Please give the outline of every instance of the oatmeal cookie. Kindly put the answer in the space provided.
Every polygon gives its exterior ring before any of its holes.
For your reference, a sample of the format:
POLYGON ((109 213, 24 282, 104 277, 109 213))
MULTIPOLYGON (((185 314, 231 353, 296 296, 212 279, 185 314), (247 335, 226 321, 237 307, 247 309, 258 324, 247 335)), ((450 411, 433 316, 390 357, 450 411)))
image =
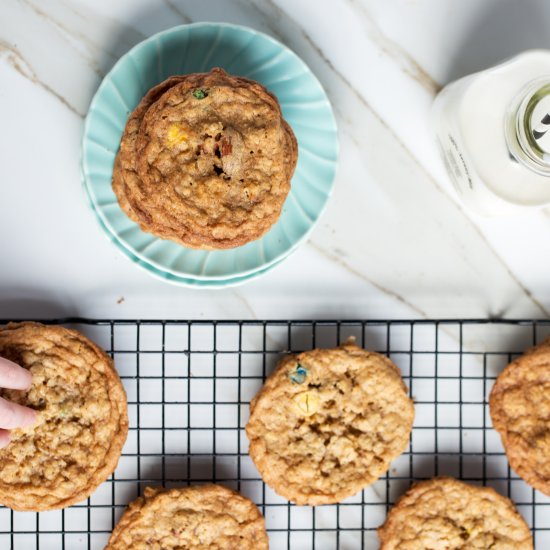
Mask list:
POLYGON ((143 497, 131 503, 115 528, 105 550, 168 550, 172 549, 201 550, 268 550, 268 540, 263 518, 258 509, 251 501, 224 487, 217 485, 199 486, 166 490, 146 488, 143 497))
POLYGON ((0 329, 0 355, 9 359, 30 370, 33 380, 31 388, 27 391, 0 389, 0 396, 37 410, 36 424, 11 431, 11 443, 0 451, 0 503, 16 510, 40 511, 63 508, 86 499, 115 469, 127 436, 128 424, 126 395, 111 359, 97 346, 78 332, 57 326, 47 326, 36 323, 11 323, 0 329))
POLYGON ((278 100, 257 82, 229 75, 219 68, 208 72, 172 77, 151 90, 130 117, 123 135, 113 174, 113 188, 123 210, 146 231, 192 248, 215 249, 232 248, 260 238, 278 219, 288 193, 298 154, 297 144, 294 134, 282 116, 278 100))
POLYGON ((376 480, 389 469, 390 462, 407 448, 414 417, 414 408, 398 369, 389 359, 379 354, 363 350, 350 341, 335 349, 318 349, 283 358, 274 372, 250 405, 250 417, 246 429, 250 444, 249 453, 266 483, 282 496, 298 504, 315 505, 340 502, 376 480))
POLYGON ((533 543, 530 529, 508 498, 502 496, 491 488, 470 485, 452 478, 440 477, 416 484, 402 497, 398 501, 390 511, 385 522, 378 530, 381 545, 380 550, 449 550, 458 549, 533 550, 533 543))
POLYGON ((490 395, 490 412, 494 428, 499 432, 512 469, 530 485, 550 496, 550 338, 542 344, 530 350, 507 366, 497 378, 490 395))

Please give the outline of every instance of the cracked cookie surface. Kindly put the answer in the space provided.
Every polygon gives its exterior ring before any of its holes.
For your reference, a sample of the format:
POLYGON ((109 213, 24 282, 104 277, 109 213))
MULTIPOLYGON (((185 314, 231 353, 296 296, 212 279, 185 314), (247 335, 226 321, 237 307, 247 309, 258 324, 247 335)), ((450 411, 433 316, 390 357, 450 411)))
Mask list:
POLYGON ((511 550, 533 550, 531 531, 510 500, 490 488, 470 485, 452 478, 441 477, 415 484, 398 501, 390 511, 385 522, 378 530, 382 550, 472 550, 476 549, 511 550))
POLYGON ((172 549, 201 550, 268 550, 268 540, 263 518, 258 509, 251 501, 231 490, 219 485, 206 485, 166 490, 146 488, 143 497, 132 502, 113 531, 106 550, 168 550, 172 549))
POLYGON ((58 326, 47 326, 36 323, 11 323, 0 329, 0 355, 13 361, 30 370, 33 380, 31 388, 26 391, 0 389, 0 396, 37 410, 37 419, 33 426, 13 430, 10 445, 0 450, 0 503, 16 510, 42 511, 66 507, 86 499, 115 469, 127 436, 128 424, 126 395, 111 359, 97 346, 80 333, 58 326))
POLYGON ((282 496, 296 503, 313 505, 340 502, 375 481, 389 469, 390 462, 407 448, 414 417, 414 408, 398 369, 389 359, 377 353, 366 351, 351 343, 346 343, 337 349, 317 349, 283 358, 250 405, 250 418, 245 429, 250 443, 249 453, 266 483, 282 496))
POLYGON ((530 485, 550 496, 550 338, 541 345, 531 349, 507 366, 498 377, 491 391, 490 398, 490 410, 493 426, 499 433, 512 469, 530 485))
POLYGON ((176 76, 167 79, 153 88, 145 95, 136 108, 130 115, 126 124, 119 151, 116 157, 113 171, 112 186, 121 208, 129 218, 138 223, 144 223, 151 220, 150 216, 144 211, 140 211, 138 204, 144 197, 144 191, 143 186, 137 175, 137 161, 135 151, 136 142, 142 120, 148 108, 173 86, 181 81, 183 77, 176 76), (138 207, 138 211, 133 209, 138 207))
POLYGON ((296 138, 283 117, 277 99, 257 82, 229 75, 219 68, 209 72, 172 77, 150 91, 129 118, 115 163, 113 175, 113 188, 123 210, 146 231, 193 248, 217 249, 232 248, 260 238, 278 219, 288 193, 298 154, 296 138))

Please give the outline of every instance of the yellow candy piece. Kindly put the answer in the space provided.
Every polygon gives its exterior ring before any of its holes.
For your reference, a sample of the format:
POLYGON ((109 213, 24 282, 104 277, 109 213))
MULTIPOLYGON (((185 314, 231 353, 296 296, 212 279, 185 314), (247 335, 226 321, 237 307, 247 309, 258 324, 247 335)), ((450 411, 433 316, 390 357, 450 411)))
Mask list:
POLYGON ((167 142, 170 147, 174 147, 188 140, 188 136, 180 125, 176 123, 169 125, 167 133, 167 142))
POLYGON ((299 413, 306 416, 310 416, 314 414, 319 410, 320 406, 320 399, 318 394, 310 391, 306 391, 298 394, 294 397, 294 401, 299 413))

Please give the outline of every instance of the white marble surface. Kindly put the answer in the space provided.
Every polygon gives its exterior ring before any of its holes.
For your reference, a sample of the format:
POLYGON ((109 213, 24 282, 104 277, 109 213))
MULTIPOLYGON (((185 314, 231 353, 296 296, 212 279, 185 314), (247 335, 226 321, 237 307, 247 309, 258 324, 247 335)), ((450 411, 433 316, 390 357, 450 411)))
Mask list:
POLYGON ((550 309, 550 211, 541 211, 506 219, 484 219, 469 214, 458 203, 437 154, 426 115, 440 85, 530 47, 550 47, 550 5, 547 1, 467 0, 203 0, 1 0, 0 5, 0 263, 0 317, 79 315, 96 317, 185 318, 278 318, 519 317, 546 317, 550 309), (79 152, 84 113, 101 79, 118 57, 143 38, 171 26, 199 20, 226 21, 247 25, 275 36, 296 51, 313 69, 329 93, 338 119, 342 152, 335 191, 329 208, 308 243, 272 273, 242 287, 220 291, 198 291, 168 285, 139 270, 107 241, 88 207, 80 183, 79 152))

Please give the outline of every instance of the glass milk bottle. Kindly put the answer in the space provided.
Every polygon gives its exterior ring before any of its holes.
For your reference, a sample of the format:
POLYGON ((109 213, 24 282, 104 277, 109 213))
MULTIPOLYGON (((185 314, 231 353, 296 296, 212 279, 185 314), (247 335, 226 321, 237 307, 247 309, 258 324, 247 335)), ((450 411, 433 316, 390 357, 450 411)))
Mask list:
POLYGON ((487 215, 500 215, 531 207, 542 207, 550 204, 550 50, 532 50, 524 53, 493 68, 463 78, 445 87, 436 98, 432 111, 432 122, 447 170, 462 200, 476 212, 487 215))

